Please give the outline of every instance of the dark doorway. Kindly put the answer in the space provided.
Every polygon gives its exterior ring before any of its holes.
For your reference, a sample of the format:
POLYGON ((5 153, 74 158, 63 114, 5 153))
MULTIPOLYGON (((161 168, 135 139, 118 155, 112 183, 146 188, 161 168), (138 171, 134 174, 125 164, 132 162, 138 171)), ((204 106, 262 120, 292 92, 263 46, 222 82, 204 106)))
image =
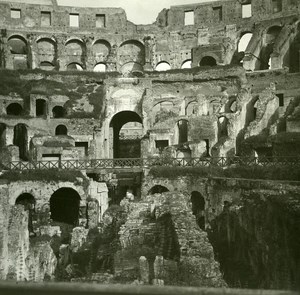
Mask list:
POLYGON ((59 222, 67 224, 74 226, 78 225, 79 217, 80 196, 74 189, 70 188, 60 188, 51 196, 50 201, 50 205, 51 219, 55 222, 59 222))
POLYGON ((6 144, 6 124, 2 123, 0 123, 0 148, 4 147, 6 144))
POLYGON ((56 127, 55 134, 56 135, 67 135, 68 131, 66 126, 64 125, 59 125, 56 127))
POLYGON ((25 160, 25 161, 28 160, 27 153, 28 148, 27 147, 28 138, 27 129, 26 125, 22 124, 19 124, 14 127, 14 132, 13 143, 14 145, 19 147, 19 155, 20 159, 25 160))
POLYGON ((114 116, 111 121, 110 126, 113 131, 113 158, 141 158, 141 138, 142 124, 142 120, 140 116, 136 113, 131 111, 122 111, 114 116), (128 128, 123 128, 124 124, 128 126, 128 128), (134 123, 134 122, 139 124, 127 124, 130 123, 134 123))
POLYGON ((65 109, 61 106, 55 106, 52 111, 53 114, 53 118, 61 118, 65 117, 65 109))
POLYGON ((205 56, 207 57, 203 57, 200 62, 200 66, 208 66, 213 67, 211 66, 216 66, 217 64, 216 60, 213 57, 209 56, 205 56))
POLYGON ((22 106, 20 104, 16 103, 11 103, 6 109, 6 111, 7 115, 20 116, 22 114, 23 110, 22 106))
POLYGON ((23 205, 25 211, 28 211, 28 228, 30 235, 32 235, 34 234, 33 223, 33 217, 35 210, 35 199, 31 194, 27 193, 23 193, 17 198, 15 204, 18 205, 23 205))
POLYGON ((186 120, 180 120, 178 123, 178 133, 179 131, 178 138, 178 144, 182 144, 187 142, 188 140, 188 121, 186 120))
POLYGON ((204 217, 205 209, 205 200, 201 193, 195 191, 191 193, 192 211, 193 215, 195 215, 198 226, 203 230, 205 230, 205 215, 204 217))
POLYGON ((36 116, 38 117, 47 115, 46 114, 46 101, 42 99, 37 99, 36 102, 36 116))

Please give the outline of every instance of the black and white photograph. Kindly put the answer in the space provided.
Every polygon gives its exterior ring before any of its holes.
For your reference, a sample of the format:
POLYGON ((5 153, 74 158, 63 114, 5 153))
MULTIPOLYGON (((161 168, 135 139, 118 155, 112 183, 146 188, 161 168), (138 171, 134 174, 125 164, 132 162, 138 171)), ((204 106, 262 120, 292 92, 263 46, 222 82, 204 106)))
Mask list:
POLYGON ((297 295, 300 290, 300 0, 10 0, 0 0, 0 295, 94 295, 297 295))

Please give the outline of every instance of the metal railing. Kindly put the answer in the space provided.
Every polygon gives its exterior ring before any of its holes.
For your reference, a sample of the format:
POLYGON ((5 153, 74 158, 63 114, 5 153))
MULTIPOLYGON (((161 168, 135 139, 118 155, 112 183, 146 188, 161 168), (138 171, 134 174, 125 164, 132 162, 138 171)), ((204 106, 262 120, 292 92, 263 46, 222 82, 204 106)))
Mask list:
POLYGON ((276 167, 281 166, 300 167, 300 157, 223 157, 204 157, 200 158, 133 158, 111 159, 72 160, 48 161, 19 161, 3 162, 2 164, 3 170, 42 170, 53 169, 76 170, 107 169, 119 169, 148 168, 156 166, 165 167, 222 167, 220 168, 239 166, 251 166, 276 167))

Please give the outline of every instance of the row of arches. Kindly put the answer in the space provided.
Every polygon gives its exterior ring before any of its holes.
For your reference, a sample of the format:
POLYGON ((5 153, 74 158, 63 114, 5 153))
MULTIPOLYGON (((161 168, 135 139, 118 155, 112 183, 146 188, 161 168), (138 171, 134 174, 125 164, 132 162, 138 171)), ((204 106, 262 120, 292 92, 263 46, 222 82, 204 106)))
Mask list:
MULTIPOLYGON (((203 230, 205 230, 205 199, 200 192, 196 191, 193 191, 190 196, 191 207, 192 213, 196 218, 196 221, 199 227, 203 230)), ((148 191, 148 195, 159 194, 166 192, 169 192, 169 189, 167 187, 160 185, 155 185, 148 191)))
MULTIPOLYGON (((50 208, 50 219, 55 223, 62 223, 70 225, 73 227, 79 225, 80 203, 81 198, 77 191, 71 188, 64 187, 57 190, 51 195, 49 203, 50 206, 45 209, 46 212, 41 212, 47 214, 50 208)), ((36 199, 32 194, 25 192, 18 196, 15 202, 15 205, 22 205, 27 212, 28 210, 28 229, 30 234, 34 234, 34 229, 33 222, 34 216, 37 212, 36 211, 36 199)))
MULTIPOLYGON (((139 71, 143 70, 143 66, 145 63, 145 46, 139 41, 134 40, 124 41, 117 49, 115 45, 113 48, 107 40, 97 40, 92 44, 91 53, 98 61, 95 65, 93 69, 96 72, 105 72, 107 69, 106 61, 108 56, 114 56, 122 67, 125 65, 128 67, 136 67, 130 71, 136 70, 139 71)), ((44 38, 46 37, 38 39, 36 43, 37 47, 37 54, 40 60, 39 67, 44 70, 54 70, 57 66, 57 59, 58 51, 56 41, 50 38, 44 38)), ((72 71, 77 70, 81 71, 85 69, 84 63, 82 63, 87 55, 87 49, 85 43, 79 39, 71 39, 66 42, 64 53, 66 57, 70 57, 72 59, 79 57, 76 61, 71 62, 67 64, 66 69, 72 71)), ((11 54, 16 55, 27 55, 29 51, 28 43, 24 37, 17 35, 13 35, 8 40, 8 44, 11 54)), ((209 56, 205 56, 200 61, 199 66, 214 66, 217 64, 215 58, 209 56)), ((170 64, 166 61, 160 61, 155 67, 155 71, 165 71, 171 69, 170 64)), ((189 59, 182 62, 181 69, 191 68, 192 61, 189 59)), ((123 69, 125 72, 127 69, 123 69)))
MULTIPOLYGON (((20 116, 24 115, 24 111, 23 107, 20 103, 14 102, 16 103, 10 103, 6 108, 6 115, 13 116, 20 116)), ((36 102, 36 117, 45 116, 46 114, 46 100, 42 99, 37 99, 36 102)), ((54 106, 52 109, 52 118, 63 118, 67 115, 66 109, 62 106, 54 106)))
MULTIPOLYGON (((27 161, 28 159, 28 140, 29 142, 28 133, 28 127, 24 124, 20 123, 20 124, 15 125, 13 131, 13 145, 17 146, 19 149, 19 156, 21 160, 27 161)), ((7 128, 6 124, 2 123, 0 123, 0 148, 2 148, 6 146, 6 132, 7 128)), ((61 124, 62 125, 58 125, 55 129, 55 135, 58 136, 62 135, 66 135, 68 134, 68 130, 66 126, 61 124)))
MULTIPOLYGON (((217 62, 215 58, 211 56, 204 56, 200 61, 198 65, 198 66, 203 67, 212 67, 217 65, 217 62)), ((161 61, 155 66, 155 70, 158 71, 164 71, 171 70, 171 65, 166 61, 161 61)), ((185 61, 184 61, 181 66, 181 69, 187 69, 192 68, 192 61, 193 60, 189 59, 185 61)))

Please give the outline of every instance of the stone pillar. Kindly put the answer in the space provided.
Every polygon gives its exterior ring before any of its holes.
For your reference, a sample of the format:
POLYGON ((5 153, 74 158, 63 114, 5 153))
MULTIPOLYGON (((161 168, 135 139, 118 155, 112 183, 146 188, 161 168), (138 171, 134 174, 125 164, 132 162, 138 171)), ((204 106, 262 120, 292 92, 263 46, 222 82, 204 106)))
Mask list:
POLYGON ((96 228, 98 227, 99 215, 99 205, 97 200, 93 199, 88 202, 87 212, 88 220, 88 227, 89 229, 96 228))
POLYGON ((144 39, 145 49, 145 61, 144 70, 147 71, 153 71, 152 64, 153 46, 153 38, 149 36, 144 39))
POLYGON ((28 38, 28 55, 27 59, 28 59, 29 68, 32 69, 39 68, 39 63, 40 63, 38 55, 38 49, 36 39, 36 37, 32 35, 31 34, 28 38))
POLYGON ((65 71, 67 68, 66 60, 65 49, 65 43, 66 39, 65 38, 60 36, 61 37, 57 37, 57 58, 58 70, 61 71, 65 71))
POLYGON ((93 60, 93 53, 92 49, 93 41, 90 37, 83 41, 85 41, 86 51, 85 64, 87 72, 88 71, 93 71, 94 65, 95 67, 93 60))
POLYGON ((149 264, 147 258, 143 256, 142 255, 139 259, 140 277, 141 281, 145 284, 149 284, 150 277, 149 268, 149 264))
POLYGON ((154 263, 154 277, 153 282, 152 280, 153 285, 164 285, 164 279, 163 281, 164 273, 164 260, 163 256, 156 256, 154 263))
POLYGON ((110 52, 107 58, 107 71, 110 72, 117 71, 117 45, 113 44, 115 45, 112 45, 110 52))

